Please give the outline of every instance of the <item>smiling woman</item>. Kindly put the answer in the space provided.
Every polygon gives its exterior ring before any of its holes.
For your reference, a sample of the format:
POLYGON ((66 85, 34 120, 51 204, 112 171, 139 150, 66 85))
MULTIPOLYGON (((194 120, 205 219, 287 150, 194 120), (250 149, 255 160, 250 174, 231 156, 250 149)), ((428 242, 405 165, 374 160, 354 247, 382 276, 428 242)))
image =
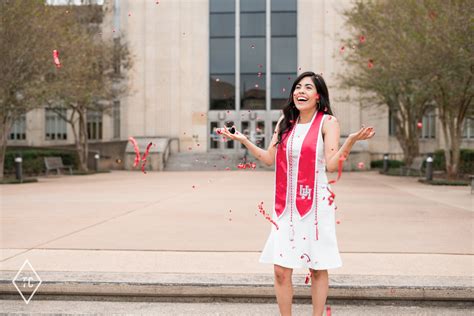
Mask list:
POLYGON ((251 154, 268 165, 276 164, 274 207, 271 220, 275 223, 272 227, 271 231, 260 257, 260 262, 274 264, 275 280, 275 289, 281 315, 291 315, 292 293, 291 275, 294 268, 308 268, 311 276, 314 315, 322 315, 327 297, 329 286, 328 269, 341 268, 342 264, 337 243, 334 196, 326 171, 333 172, 342 167, 342 162, 348 155, 355 142, 373 137, 375 133, 370 126, 350 135, 344 144, 339 148, 340 131, 338 122, 332 114, 327 87, 323 78, 313 72, 304 72, 294 81, 281 117, 277 124, 271 143, 267 150, 258 147, 237 130, 233 134, 225 127, 219 131, 227 138, 239 141, 248 148, 251 154))

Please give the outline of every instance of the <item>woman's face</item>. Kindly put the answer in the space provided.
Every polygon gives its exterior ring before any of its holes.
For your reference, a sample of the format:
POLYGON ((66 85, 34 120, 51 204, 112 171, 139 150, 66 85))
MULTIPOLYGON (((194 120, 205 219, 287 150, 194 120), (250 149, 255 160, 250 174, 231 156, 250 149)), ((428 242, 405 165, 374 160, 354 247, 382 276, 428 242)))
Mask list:
POLYGON ((317 92, 314 84, 310 76, 301 79, 296 86, 293 95, 293 101, 296 107, 300 111, 304 111, 316 108, 317 101, 319 100, 319 96, 317 92))

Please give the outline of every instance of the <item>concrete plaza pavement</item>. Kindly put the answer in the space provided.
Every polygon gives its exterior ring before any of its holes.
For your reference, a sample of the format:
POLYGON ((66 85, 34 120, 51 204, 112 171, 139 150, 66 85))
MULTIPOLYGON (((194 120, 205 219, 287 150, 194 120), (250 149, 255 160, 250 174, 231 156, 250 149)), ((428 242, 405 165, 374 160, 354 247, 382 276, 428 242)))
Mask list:
MULTIPOLYGON (((157 282, 158 275, 173 279, 174 284, 184 277, 204 281, 209 277, 216 284, 230 279, 250 282, 253 275, 271 288, 273 267, 257 261, 268 235, 271 225, 258 212, 257 205, 261 200, 269 213, 272 205, 274 172, 242 170, 236 171, 143 173, 123 171, 85 176, 39 178, 39 183, 0 186, 1 193, 0 280, 0 294, 8 292, 7 280, 11 280, 27 258, 40 276, 53 281, 80 280, 111 282, 114 278, 125 282, 148 275, 157 282)), ((330 284, 342 284, 351 279, 355 287, 362 280, 384 285, 402 285, 408 288, 413 284, 433 286, 447 284, 453 288, 463 288, 459 299, 473 298, 472 286, 473 266, 473 198, 468 187, 431 186, 418 183, 415 178, 386 176, 373 172, 345 172, 340 181, 333 186, 336 196, 337 237, 344 267, 328 271, 331 278, 330 284)), ((302 275, 296 283, 303 283, 305 270, 295 270, 296 275, 302 275)), ((434 297, 445 295, 450 291, 438 292, 434 297)), ((401 297, 415 297, 399 291, 401 297)))

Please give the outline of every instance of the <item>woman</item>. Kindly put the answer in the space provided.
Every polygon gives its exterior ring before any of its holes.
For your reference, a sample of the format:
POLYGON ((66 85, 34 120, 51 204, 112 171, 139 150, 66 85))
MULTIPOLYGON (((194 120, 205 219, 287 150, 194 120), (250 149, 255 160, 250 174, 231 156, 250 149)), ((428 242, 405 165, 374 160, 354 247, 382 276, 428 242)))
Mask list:
POLYGON ((350 134, 343 145, 339 148, 340 129, 338 121, 332 114, 327 87, 322 77, 312 72, 303 72, 294 82, 286 105, 283 110, 283 115, 278 122, 270 145, 266 151, 258 147, 237 131, 231 133, 226 127, 220 130, 222 136, 239 141, 246 146, 251 154, 269 166, 276 162, 275 195, 273 218, 277 225, 272 225, 271 231, 260 258, 260 263, 274 263, 275 291, 281 315, 291 315, 291 307, 293 295, 292 280, 292 272, 294 268, 308 268, 311 275, 311 290, 314 315, 322 315, 329 290, 327 269, 334 269, 342 266, 337 243, 335 224, 335 206, 331 188, 325 173, 338 171, 340 162, 347 157, 355 142, 373 137, 376 131, 371 127, 362 127, 358 132, 350 134))

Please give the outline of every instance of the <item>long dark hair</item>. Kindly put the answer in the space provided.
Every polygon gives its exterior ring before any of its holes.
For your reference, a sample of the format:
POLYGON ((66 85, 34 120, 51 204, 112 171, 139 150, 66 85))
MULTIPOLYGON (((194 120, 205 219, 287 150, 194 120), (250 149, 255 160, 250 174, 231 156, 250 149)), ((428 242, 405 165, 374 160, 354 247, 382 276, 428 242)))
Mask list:
POLYGON ((288 133, 296 122, 299 115, 299 111, 296 107, 293 100, 293 94, 297 84, 305 77, 310 77, 314 84, 319 95, 319 100, 316 105, 316 109, 319 111, 321 110, 326 114, 333 115, 330 105, 329 96, 328 90, 325 82, 322 76, 309 71, 301 74, 296 78, 293 84, 287 101, 282 111, 284 116, 279 125, 278 140, 275 146, 282 142, 284 137, 288 136, 288 133))

